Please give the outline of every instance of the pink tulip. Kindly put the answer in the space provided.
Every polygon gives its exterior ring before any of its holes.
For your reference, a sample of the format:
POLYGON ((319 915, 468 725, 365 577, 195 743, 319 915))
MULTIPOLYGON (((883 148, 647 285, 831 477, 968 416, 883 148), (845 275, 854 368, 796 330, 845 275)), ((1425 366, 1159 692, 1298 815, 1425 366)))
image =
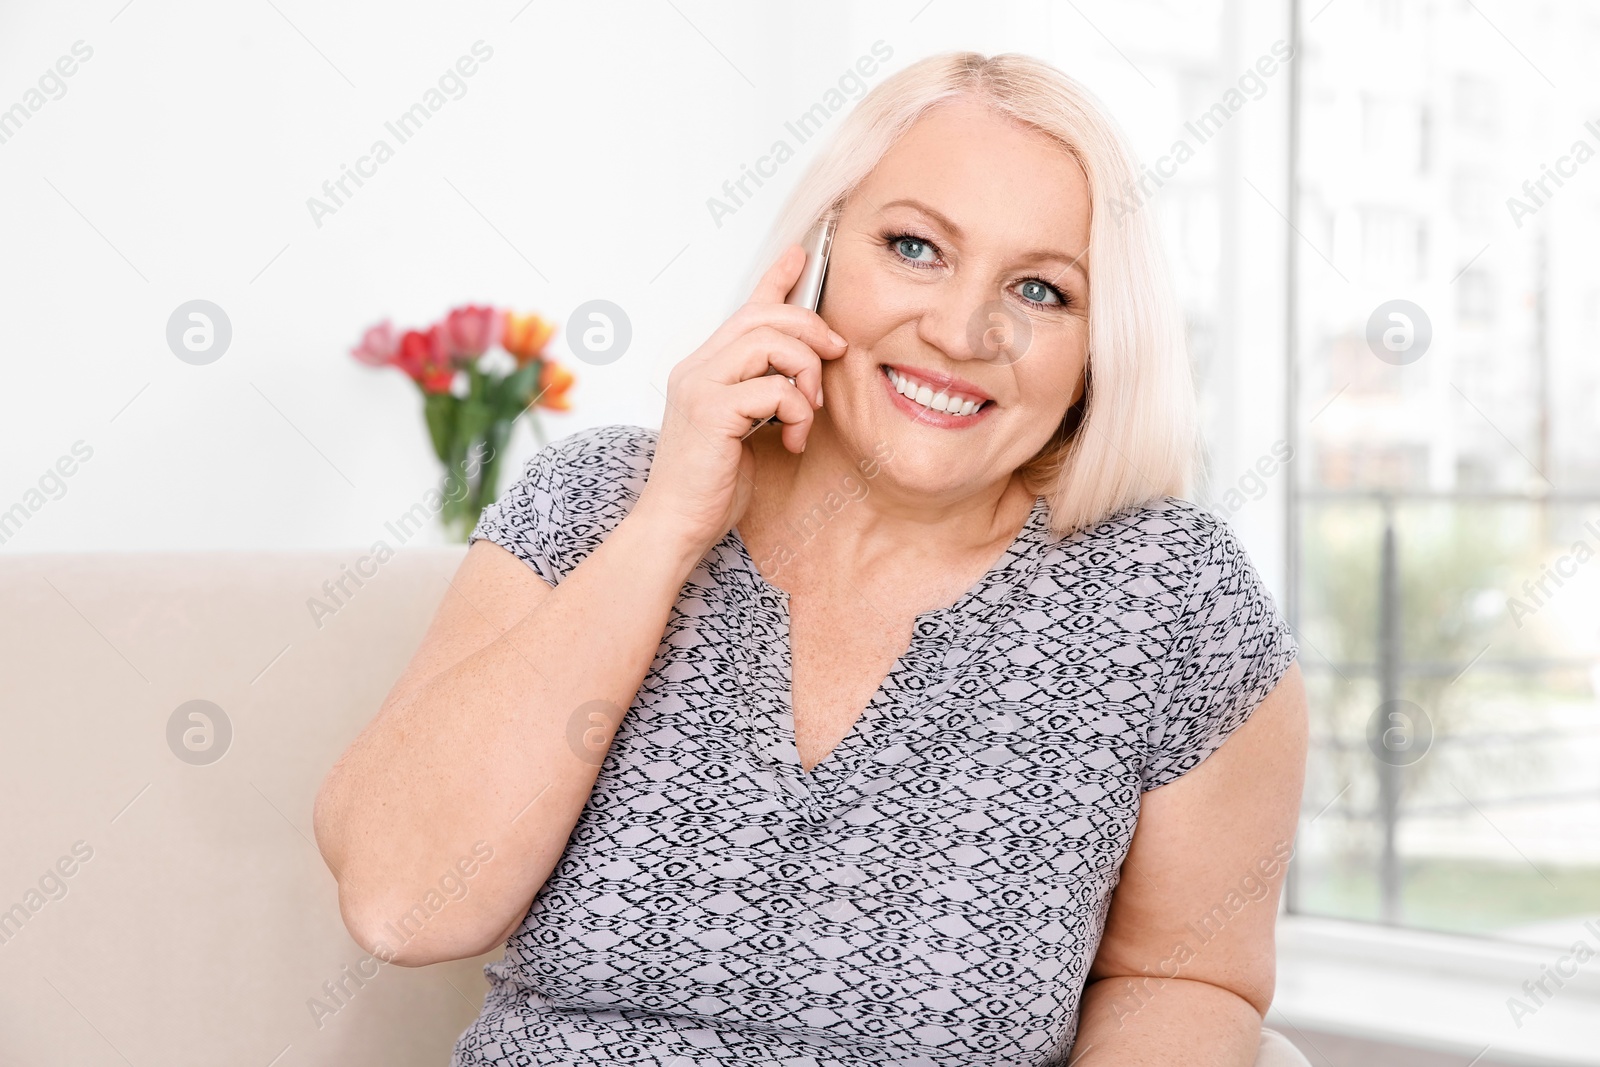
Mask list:
POLYGON ((442 323, 445 349, 450 358, 458 360, 474 360, 498 342, 502 316, 490 307, 469 305, 452 310, 442 323))
POLYGON ((395 360, 398 350, 398 339, 390 321, 386 320, 372 327, 365 332, 359 345, 351 350, 351 354, 359 361, 369 366, 380 367, 392 364, 395 360))

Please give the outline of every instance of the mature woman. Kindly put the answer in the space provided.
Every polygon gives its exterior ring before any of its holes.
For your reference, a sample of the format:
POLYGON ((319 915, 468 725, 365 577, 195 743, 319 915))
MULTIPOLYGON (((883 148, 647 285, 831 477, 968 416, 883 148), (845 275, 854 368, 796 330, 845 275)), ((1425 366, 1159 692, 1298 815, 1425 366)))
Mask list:
POLYGON ((949 54, 918 62, 867 94, 802 180, 773 235, 779 254, 744 305, 670 373, 662 431, 616 425, 574 434, 541 451, 483 520, 422 645, 375 718, 327 778, 315 824, 354 938, 403 966, 467 957, 507 942, 482 1013, 457 1042, 454 1064, 1049 1064, 1299 1063, 1262 1024, 1274 987, 1273 924, 1300 803, 1306 725, 1295 643, 1239 543, 1224 522, 1186 500, 1195 448, 1193 401, 1181 324, 1149 215, 1113 208, 1135 166, 1113 122, 1075 81, 1028 57, 949 54), (820 314, 782 302, 805 261, 794 240, 825 216, 838 221, 820 314))

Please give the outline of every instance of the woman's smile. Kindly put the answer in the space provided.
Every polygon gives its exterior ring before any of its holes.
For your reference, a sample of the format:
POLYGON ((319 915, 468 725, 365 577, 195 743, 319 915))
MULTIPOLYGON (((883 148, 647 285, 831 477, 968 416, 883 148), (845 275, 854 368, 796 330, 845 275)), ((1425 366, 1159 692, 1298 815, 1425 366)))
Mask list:
POLYGON ((879 375, 892 405, 918 422, 935 428, 964 429, 977 423, 996 407, 996 402, 974 386, 936 373, 880 364, 879 375))

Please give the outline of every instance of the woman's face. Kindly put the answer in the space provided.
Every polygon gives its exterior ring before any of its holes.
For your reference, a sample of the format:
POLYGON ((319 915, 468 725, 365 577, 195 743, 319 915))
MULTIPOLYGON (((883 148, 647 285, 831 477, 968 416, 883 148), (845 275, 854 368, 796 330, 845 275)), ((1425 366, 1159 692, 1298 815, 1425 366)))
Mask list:
POLYGON ((894 456, 883 469, 901 487, 955 499, 1004 479, 1040 451, 1082 391, 1087 356, 1089 197, 1086 179, 1077 162, 1057 143, 963 97, 932 108, 907 132, 845 204, 835 235, 820 313, 851 345, 844 358, 823 362, 827 416, 846 450, 862 456, 887 443, 894 456), (972 415, 935 410, 901 394, 896 378, 925 402, 944 395, 982 402, 972 415))

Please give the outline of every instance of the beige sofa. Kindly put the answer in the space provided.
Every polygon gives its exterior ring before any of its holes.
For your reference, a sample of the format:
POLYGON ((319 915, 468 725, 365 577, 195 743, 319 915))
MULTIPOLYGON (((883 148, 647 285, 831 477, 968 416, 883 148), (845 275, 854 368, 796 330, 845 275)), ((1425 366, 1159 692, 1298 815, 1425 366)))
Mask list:
MULTIPOLYGON (((486 988, 481 966, 499 955, 414 970, 376 964, 349 938, 338 917, 335 886, 312 842, 311 809, 322 775, 378 706, 423 633, 465 548, 403 547, 367 577, 350 577, 362 552, 68 554, 0 555, 0 656, 7 730, 0 757, 0 807, 7 815, 0 866, 0 1064, 303 1067, 314 1064, 443 1065, 456 1037, 476 1015, 486 988)), ((1304 1063, 1285 1041, 1274 1058, 1261 1063, 1304 1063)))
MULTIPOLYGON (((476 1015, 486 988, 481 965, 499 955, 413 970, 372 963, 340 924, 334 883, 312 842, 311 809, 322 775, 378 706, 419 640, 465 548, 402 547, 359 587, 347 575, 362 552, 0 555, 0 657, 8 728, 0 759, 0 808, 9 816, 0 855, 0 910, 21 905, 29 915, 0 925, 0 1064, 304 1067, 311 1064, 444 1065, 455 1038, 476 1015), (225 713, 233 734, 221 758, 206 764, 184 762, 168 744, 169 719, 192 700, 210 701, 225 713), (322 590, 344 577, 344 593, 322 590), (311 597, 334 611, 313 613, 311 597)), ((183 715, 178 748, 195 760, 221 748, 220 721, 205 751, 204 725, 183 715)))

